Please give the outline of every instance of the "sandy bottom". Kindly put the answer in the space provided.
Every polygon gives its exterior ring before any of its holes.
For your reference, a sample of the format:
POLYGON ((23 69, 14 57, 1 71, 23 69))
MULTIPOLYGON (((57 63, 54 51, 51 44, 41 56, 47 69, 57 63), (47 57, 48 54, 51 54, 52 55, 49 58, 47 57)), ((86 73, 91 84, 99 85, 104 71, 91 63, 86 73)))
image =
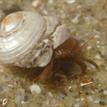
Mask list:
MULTIPOLYGON (((68 77, 65 72, 65 74, 58 74, 60 78, 56 78, 52 79, 55 81, 39 81, 41 80, 35 81, 35 82, 31 80, 34 79, 38 77, 38 76, 35 69, 28 70, 26 69, 13 68, 7 67, 0 65, 0 107, 107 107, 107 51, 107 47, 106 43, 107 39, 107 0, 0 0, 0 20, 2 20, 4 16, 12 12, 20 10, 39 11, 44 14, 54 14, 58 17, 59 17, 61 22, 67 25, 71 33, 71 36, 73 36, 79 40, 80 42, 84 44, 90 37, 94 38, 89 41, 88 41, 86 46, 83 48, 85 53, 84 56, 89 59, 93 61, 98 65, 98 69, 92 64, 87 63, 87 69, 85 74, 83 75, 78 75, 74 77, 68 77)), ((72 71, 74 70, 76 72, 74 68, 72 71)))

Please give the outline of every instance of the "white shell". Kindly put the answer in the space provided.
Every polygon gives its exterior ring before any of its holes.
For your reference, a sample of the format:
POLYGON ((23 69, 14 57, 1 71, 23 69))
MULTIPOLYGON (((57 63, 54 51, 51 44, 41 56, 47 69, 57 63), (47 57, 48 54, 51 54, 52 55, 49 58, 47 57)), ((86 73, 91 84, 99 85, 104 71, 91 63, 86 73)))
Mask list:
MULTIPOLYGON (((66 32, 69 32, 63 29, 66 29, 61 27, 60 28, 60 30, 58 26, 60 26, 57 18, 50 16, 43 16, 36 12, 20 11, 21 12, 16 12, 9 15, 4 18, 1 24, 0 33, 0 63, 5 64, 11 64, 16 65, 20 67, 28 67, 26 68, 40 66, 42 67, 45 66, 50 62, 53 52, 53 47, 55 48, 61 44, 67 39, 68 39, 69 35, 65 35, 68 37, 64 37, 64 34, 61 38, 62 31, 66 32), (57 39, 58 34, 59 32, 59 36, 57 39), (64 40, 59 40, 59 39, 63 39, 64 40), (62 30, 61 29, 62 28, 62 30)), ((67 33, 62 33, 65 34, 67 33)))

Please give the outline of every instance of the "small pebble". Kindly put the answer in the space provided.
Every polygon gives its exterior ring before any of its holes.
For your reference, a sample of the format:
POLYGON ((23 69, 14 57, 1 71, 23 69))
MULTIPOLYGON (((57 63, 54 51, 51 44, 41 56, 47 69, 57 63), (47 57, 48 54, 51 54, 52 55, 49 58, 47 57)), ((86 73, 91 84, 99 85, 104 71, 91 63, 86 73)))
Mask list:
POLYGON ((53 94, 50 92, 48 92, 48 95, 51 97, 53 97, 53 94))
POLYGON ((99 60, 101 59, 101 56, 98 54, 94 57, 99 60))
POLYGON ((76 14, 78 15, 73 18, 75 19, 72 19, 72 21, 74 24, 78 24, 79 22, 79 20, 80 14, 76 14))
POLYGON ((93 99, 94 103, 99 104, 100 101, 99 100, 95 100, 95 102, 93 99))
POLYGON ((75 107, 80 107, 80 104, 78 103, 73 106, 75 107))
POLYGON ((36 94, 34 93, 39 94, 41 93, 41 89, 39 85, 35 84, 34 84, 30 86, 30 90, 32 94, 36 94))
POLYGON ((103 93, 105 95, 107 95, 107 90, 104 90, 103 93))
POLYGON ((50 4, 53 4, 54 2, 54 0, 48 0, 49 5, 50 4))
POLYGON ((76 0, 67 0, 68 5, 69 4, 72 4, 76 2, 76 0))
POLYGON ((91 50, 92 48, 92 46, 88 46, 87 49, 87 50, 91 50))
POLYGON ((92 96, 88 96, 87 99, 92 102, 93 101, 93 97, 92 96))
POLYGON ((32 6, 35 7, 35 8, 39 6, 40 2, 40 0, 35 0, 32 2, 32 6))
POLYGON ((2 106, 5 106, 7 103, 7 98, 4 98, 2 102, 2 106))

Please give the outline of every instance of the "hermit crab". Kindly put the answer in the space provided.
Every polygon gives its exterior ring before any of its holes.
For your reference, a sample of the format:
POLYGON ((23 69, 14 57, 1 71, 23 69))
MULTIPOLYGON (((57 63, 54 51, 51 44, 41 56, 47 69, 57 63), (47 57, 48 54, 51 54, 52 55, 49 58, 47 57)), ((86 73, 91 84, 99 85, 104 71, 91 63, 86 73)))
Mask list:
POLYGON ((43 15, 37 12, 25 11, 19 11, 10 14, 5 17, 2 21, 0 27, 0 63, 3 64, 17 66, 21 68, 27 68, 44 67, 44 72, 50 71, 54 71, 56 72, 62 70, 68 70, 72 68, 71 65, 74 64, 78 64, 82 70, 83 71, 85 71, 86 67, 85 61, 88 61, 82 57, 81 54, 82 53, 81 48, 78 41, 70 35, 69 31, 65 25, 61 24, 59 20, 55 16, 51 15, 43 15))

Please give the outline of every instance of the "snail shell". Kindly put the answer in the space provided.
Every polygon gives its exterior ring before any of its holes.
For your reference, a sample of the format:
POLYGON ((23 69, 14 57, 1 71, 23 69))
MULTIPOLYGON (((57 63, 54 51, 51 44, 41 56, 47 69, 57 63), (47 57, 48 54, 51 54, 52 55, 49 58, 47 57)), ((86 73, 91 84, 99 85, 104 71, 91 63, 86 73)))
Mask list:
MULTIPOLYGON (((43 16, 36 12, 20 11, 18 12, 12 13, 4 18, 2 22, 1 21, 0 32, 0 63, 5 64, 9 64, 21 67, 25 67, 27 68, 39 66, 41 67, 45 66, 50 62, 53 52, 53 48, 55 48, 59 45, 63 43, 69 36, 70 35, 66 35, 66 37, 62 40, 61 40, 63 36, 62 35, 61 37, 62 33, 61 29, 65 30, 64 26, 60 25, 59 22, 56 17, 50 16, 43 16)), ((64 31, 68 33, 68 31, 66 30, 64 31)))

